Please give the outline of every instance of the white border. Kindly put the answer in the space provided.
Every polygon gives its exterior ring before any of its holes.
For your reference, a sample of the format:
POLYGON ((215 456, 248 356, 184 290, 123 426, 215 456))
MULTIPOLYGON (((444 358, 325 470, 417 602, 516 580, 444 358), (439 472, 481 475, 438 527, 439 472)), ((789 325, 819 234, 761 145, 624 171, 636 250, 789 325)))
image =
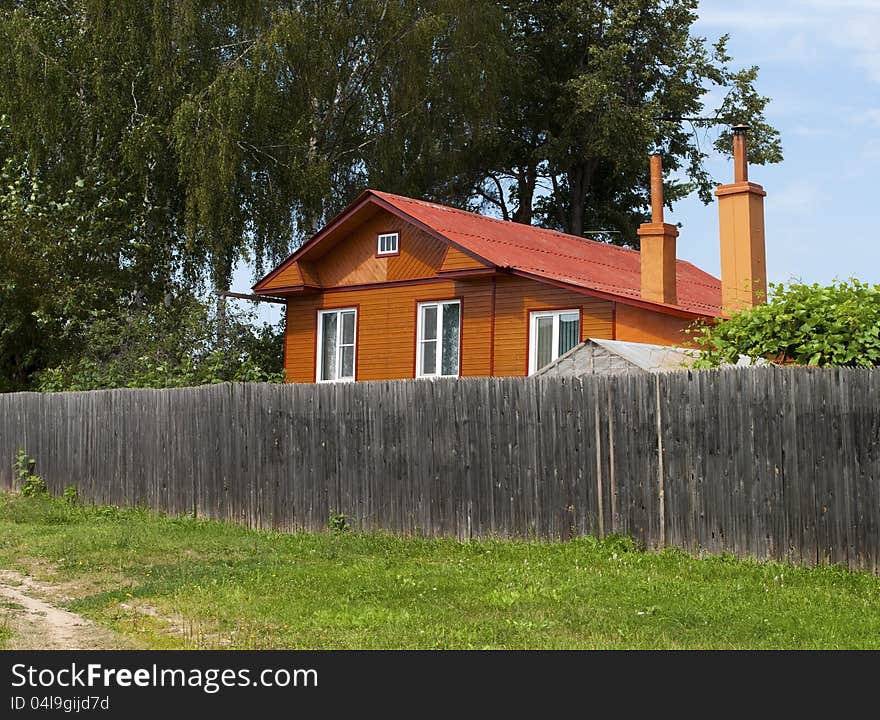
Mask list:
MULTIPOLYGON (((554 354, 558 352, 559 326, 559 322, 558 317, 564 314, 576 314, 578 318, 578 342, 580 342, 581 329, 580 325, 581 321, 581 313, 579 308, 573 308, 569 309, 559 310, 534 311, 530 312, 529 327, 529 375, 533 374, 541 368, 536 367, 537 361, 537 347, 536 343, 537 335, 537 319, 544 317, 554 317, 552 329, 552 350, 554 354)), ((551 360, 551 362, 559 358, 557 353, 551 360)))
MULTIPOLYGON (((316 364, 316 383, 340 382, 351 382, 355 380, 356 376, 357 352, 358 309, 354 307, 345 307, 343 308, 332 308, 324 310, 318 310, 317 321, 316 364), (323 338, 323 315, 332 313, 340 314, 346 312, 354 312, 355 323, 354 328, 354 344, 353 373, 352 377, 327 380, 322 380, 323 360, 322 346, 323 338)), ((337 368, 341 367, 341 343, 337 342, 337 368)), ((339 317, 336 325, 341 339, 342 328, 339 317)))
POLYGON ((421 378, 460 377, 461 369, 461 338, 463 321, 461 309, 461 299, 449 300, 425 301, 417 304, 416 353, 416 369, 415 378, 421 378), (442 370, 442 319, 443 315, 442 306, 456 303, 459 307, 458 372, 454 375, 442 375, 441 373, 427 374, 422 373, 422 361, 423 307, 430 306, 438 306, 437 321, 437 365, 442 370))
POLYGON ((399 232, 392 232, 388 233, 382 233, 377 235, 377 255, 393 255, 399 253, 399 244, 400 240, 399 236, 399 232), (387 250, 383 251, 381 248, 382 238, 394 237, 395 241, 393 250, 387 250))

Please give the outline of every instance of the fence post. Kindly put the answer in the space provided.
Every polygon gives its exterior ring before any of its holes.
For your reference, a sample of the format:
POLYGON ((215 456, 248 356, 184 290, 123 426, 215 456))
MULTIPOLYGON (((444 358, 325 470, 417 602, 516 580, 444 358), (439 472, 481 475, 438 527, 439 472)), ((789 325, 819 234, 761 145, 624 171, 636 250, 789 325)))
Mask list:
POLYGON ((663 442, 663 432, 661 402, 660 383, 661 373, 655 373, 655 391, 656 413, 657 444, 658 456, 658 503, 659 525, 659 544, 662 549, 666 544, 665 501, 664 453, 663 442))

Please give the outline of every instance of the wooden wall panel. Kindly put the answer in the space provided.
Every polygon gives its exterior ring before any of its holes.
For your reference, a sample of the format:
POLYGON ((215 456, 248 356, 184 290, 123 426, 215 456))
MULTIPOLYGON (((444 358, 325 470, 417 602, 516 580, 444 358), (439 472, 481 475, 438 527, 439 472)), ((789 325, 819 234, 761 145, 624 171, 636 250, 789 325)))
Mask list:
POLYGON ((358 380, 402 379, 415 377, 416 305, 420 301, 459 298, 463 303, 461 353, 461 375, 466 376, 519 376, 527 374, 528 321, 529 311, 552 308, 579 308, 581 312, 581 339, 592 337, 609 339, 613 337, 612 303, 526 279, 497 277, 494 328, 491 321, 492 280, 441 281, 346 291, 334 291, 290 299, 288 303, 286 361, 288 380, 295 382, 315 382, 317 309, 334 307, 359 307, 356 373, 358 380), (494 371, 490 348, 494 337, 495 346, 494 371))
POLYGON ((422 301, 460 298, 462 303, 461 375, 466 376, 519 376, 527 374, 529 314, 533 310, 575 308, 581 310, 581 339, 599 338, 681 346, 688 341, 683 330, 691 325, 691 320, 596 298, 522 278, 500 276, 496 280, 495 315, 494 329, 491 317, 492 297, 492 279, 440 280, 363 289, 333 291, 289 298, 287 315, 286 365, 289 380, 295 382, 315 382, 315 340, 318 308, 358 307, 357 380, 403 379, 415 377, 416 304, 422 301), (494 363, 490 350, 494 337, 494 363))
POLYGON ((616 303, 615 324, 615 339, 625 341, 666 345, 682 346, 688 343, 688 337, 683 331, 692 325, 694 320, 679 317, 619 303, 616 303))
POLYGON ((303 277, 297 263, 293 263, 285 268, 268 282, 263 289, 265 291, 270 291, 274 289, 295 287, 303 284, 303 277))
POLYGON ((299 261, 297 264, 304 283, 307 285, 316 286, 320 286, 320 279, 312 263, 305 261, 299 261))
POLYGON ((286 366, 288 380, 294 382, 315 382, 317 311, 322 308, 341 307, 358 307, 358 328, 356 358, 356 376, 358 380, 403 379, 415 377, 416 314, 418 302, 459 298, 462 302, 461 371, 462 376, 484 376, 490 374, 490 282, 486 280, 475 281, 442 281, 347 291, 330 292, 290 299, 287 308, 286 366))
POLYGON ((614 303, 522 278, 504 277, 497 280, 496 301, 495 350, 494 375, 499 376, 520 376, 528 373, 528 349, 529 313, 534 310, 576 308, 581 309, 581 340, 591 337, 613 339, 612 307, 614 303))
POLYGON ((380 211, 355 228, 324 255, 313 262, 314 269, 324 287, 345 286, 434 277, 442 262, 446 249, 446 244, 385 211, 380 211), (379 233, 400 232, 399 254, 387 256, 377 256, 377 237, 379 233))
POLYGON ((445 271, 480 269, 487 267, 484 263, 476 260, 465 253, 450 245, 445 254, 440 270, 445 271))

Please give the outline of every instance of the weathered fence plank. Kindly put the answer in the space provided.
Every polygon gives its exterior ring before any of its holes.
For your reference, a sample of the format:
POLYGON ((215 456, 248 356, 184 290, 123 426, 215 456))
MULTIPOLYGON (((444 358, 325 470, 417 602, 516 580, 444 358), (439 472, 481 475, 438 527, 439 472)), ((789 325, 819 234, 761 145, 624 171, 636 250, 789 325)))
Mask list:
POLYGON ((327 528, 331 514, 344 514, 355 529, 462 538, 496 536, 562 539, 585 534, 627 533, 648 548, 672 545, 695 551, 849 566, 880 572, 880 371, 865 369, 757 368, 589 378, 479 379, 276 386, 231 384, 173 390, 117 390, 82 393, 0 395, 0 488, 13 488, 13 462, 19 449, 32 456, 54 495, 75 484, 86 502, 151 507, 162 512, 229 520, 260 528, 315 531, 327 528))

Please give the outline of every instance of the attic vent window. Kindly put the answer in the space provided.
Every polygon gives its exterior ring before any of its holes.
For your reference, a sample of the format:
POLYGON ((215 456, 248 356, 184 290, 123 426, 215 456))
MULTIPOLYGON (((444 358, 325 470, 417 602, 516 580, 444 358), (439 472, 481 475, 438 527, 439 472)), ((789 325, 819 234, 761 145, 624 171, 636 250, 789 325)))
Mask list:
POLYGON ((394 255, 399 253, 399 233, 394 232, 392 233, 387 233, 379 234, 378 236, 377 255, 394 255))

